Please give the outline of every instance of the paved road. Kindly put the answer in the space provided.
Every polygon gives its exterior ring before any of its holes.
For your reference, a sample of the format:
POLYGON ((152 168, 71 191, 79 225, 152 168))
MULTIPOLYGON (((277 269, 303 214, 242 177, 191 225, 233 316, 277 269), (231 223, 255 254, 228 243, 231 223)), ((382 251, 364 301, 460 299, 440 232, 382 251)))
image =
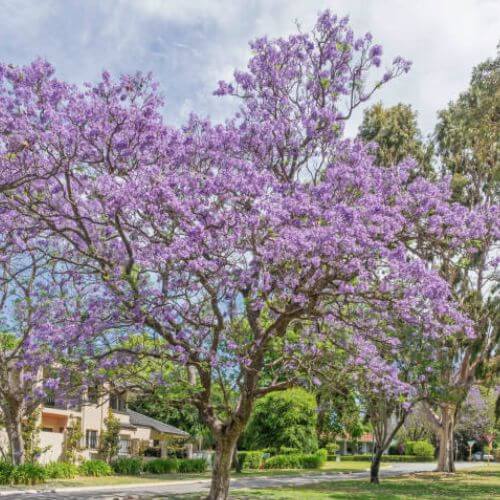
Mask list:
MULTIPOLYGON (((97 500, 174 499, 179 495, 191 493, 206 493, 209 488, 209 480, 187 480, 166 482, 136 486, 121 486, 86 488, 67 488, 50 491, 43 491, 17 492, 6 495, 4 491, 0 493, 0 500, 28 499, 49 500, 65 499, 70 500, 84 500, 93 499, 97 500)), ((306 474, 299 476, 280 476, 239 478, 231 480, 231 489, 250 488, 258 488, 312 484, 331 480, 338 481, 368 477, 368 471, 347 474, 339 473, 330 473, 306 474)), ((381 471, 381 477, 390 477, 415 472, 433 471, 435 467, 435 463, 395 463, 389 468, 381 471)), ((468 463, 458 463, 456 468, 465 468, 472 465, 468 463)), ((482 464, 475 463, 474 466, 482 464)))

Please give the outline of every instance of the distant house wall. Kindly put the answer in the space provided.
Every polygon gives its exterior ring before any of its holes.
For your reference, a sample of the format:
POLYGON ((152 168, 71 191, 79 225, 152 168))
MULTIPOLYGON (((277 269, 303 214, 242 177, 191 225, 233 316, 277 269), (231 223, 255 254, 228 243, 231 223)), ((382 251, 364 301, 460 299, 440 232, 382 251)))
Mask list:
MULTIPOLYGON (((7 434, 4 430, 0 429, 0 448, 3 452, 5 454, 9 453, 8 452, 8 439, 7 434)), ((3 458, 3 456, 0 452, 0 458, 3 458)))
MULTIPOLYGON (((82 449, 78 454, 83 460, 97 458, 101 435, 106 429, 105 421, 109 414, 110 406, 109 398, 101 398, 94 403, 86 402, 77 409, 66 409, 53 405, 41 408, 40 429, 40 445, 42 449, 47 448, 39 459, 43 463, 59 460, 62 454, 65 432, 73 422, 79 420, 81 426, 82 438, 80 445, 82 449), (94 446, 87 446, 88 442, 93 442, 94 446)), ((132 425, 125 407, 120 406, 119 410, 112 409, 113 415, 123 424, 120 433, 120 454, 127 454, 132 447, 130 443, 140 441, 151 447, 157 440, 163 456, 166 452, 166 441, 177 436, 158 432, 145 425, 132 425)), ((0 428, 0 446, 6 454, 8 450, 8 440, 5 431, 0 428)))
POLYGON ((39 462, 45 464, 54 461, 60 460, 63 448, 64 437, 64 433, 52 432, 47 432, 41 431, 39 435, 41 449, 45 450, 39 459, 39 462))

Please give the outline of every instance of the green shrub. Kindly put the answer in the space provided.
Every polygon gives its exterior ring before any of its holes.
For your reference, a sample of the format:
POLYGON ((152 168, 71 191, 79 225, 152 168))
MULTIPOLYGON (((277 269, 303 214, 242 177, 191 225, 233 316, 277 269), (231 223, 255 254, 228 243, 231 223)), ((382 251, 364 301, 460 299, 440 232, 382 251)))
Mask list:
POLYGON ((324 448, 320 449, 316 451, 315 455, 319 456, 321 461, 321 465, 322 465, 327 461, 328 455, 328 451, 324 448))
POLYGON ((247 470, 258 469, 261 467, 263 459, 263 451, 242 451, 237 453, 238 461, 238 471, 247 470))
POLYGON ((297 454, 290 454, 288 455, 276 455, 266 460, 264 464, 264 469, 300 469, 302 464, 300 459, 301 455, 297 454))
POLYGON ((80 475, 97 477, 102 476, 108 476, 113 474, 113 471, 110 465, 105 462, 101 460, 87 460, 82 463, 79 467, 79 471, 80 475))
POLYGON ((293 448, 293 453, 305 452, 310 453, 315 452, 318 447, 316 425, 317 427, 317 404, 315 395, 300 388, 296 388, 268 394, 257 401, 251 418, 244 432, 243 443, 245 449, 254 450, 261 450, 265 448, 277 448, 280 454, 285 454, 284 448, 293 448))
MULTIPOLYGON (((434 461, 433 457, 421 457, 413 455, 382 455, 382 462, 403 462, 407 463, 412 462, 425 462, 434 461)), ((361 455, 346 455, 342 458, 347 461, 365 461, 370 462, 372 458, 372 454, 365 454, 361 455)))
POLYGON ((111 467, 116 474, 125 475, 139 475, 142 471, 143 467, 143 463, 142 459, 138 458, 130 457, 123 457, 117 459, 111 463, 111 467))
POLYGON ((300 454, 302 450, 298 449, 300 448, 282 446, 281 448, 280 446, 279 453, 277 453, 281 455, 294 454, 300 454))
POLYGON ((207 461, 202 458, 198 458, 194 459, 182 459, 178 460, 178 472, 183 473, 201 473, 206 471, 207 465, 207 461))
POLYGON ((14 470, 14 466, 9 462, 3 460, 1 461, 0 462, 0 485, 7 485, 11 483, 11 479, 13 470, 14 470))
POLYGON ((277 455, 266 460, 263 466, 267 469, 313 469, 320 468, 325 463, 327 456, 326 450, 320 450, 319 452, 312 454, 293 454, 277 455))
POLYGON ((47 477, 47 473, 45 467, 39 464, 35 463, 27 463, 20 465, 16 466, 12 469, 10 482, 14 484, 26 484, 33 485, 45 482, 47 477))
POLYGON ((305 454, 300 456, 301 468, 308 469, 315 469, 319 468, 323 465, 326 460, 321 455, 315 454, 305 454))
POLYGON ((339 446, 338 444, 334 442, 330 442, 325 445, 325 449, 327 450, 328 455, 335 455, 335 454, 337 450, 338 452, 339 446))
POLYGON ((435 449, 433 445, 427 441, 423 440, 419 441, 412 442, 411 451, 411 455, 416 455, 414 456, 420 457, 433 458, 435 449))
POLYGON ((175 459, 155 459, 144 463, 143 470, 146 472, 153 474, 161 474, 178 472, 179 468, 179 460, 175 459))
POLYGON ((78 467, 74 464, 66 462, 51 462, 45 466, 47 478, 52 479, 70 479, 75 477, 78 473, 78 467))
POLYGON ((404 448, 404 455, 413 455, 413 446, 416 441, 405 441, 403 446, 404 448))

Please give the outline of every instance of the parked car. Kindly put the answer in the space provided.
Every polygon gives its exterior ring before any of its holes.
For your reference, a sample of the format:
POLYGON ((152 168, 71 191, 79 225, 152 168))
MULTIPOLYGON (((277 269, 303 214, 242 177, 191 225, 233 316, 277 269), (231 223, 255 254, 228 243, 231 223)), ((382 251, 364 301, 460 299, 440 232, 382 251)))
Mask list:
POLYGON ((475 461, 482 461, 480 460, 487 461, 494 461, 494 456, 481 452, 477 452, 472 455, 472 459, 475 461))

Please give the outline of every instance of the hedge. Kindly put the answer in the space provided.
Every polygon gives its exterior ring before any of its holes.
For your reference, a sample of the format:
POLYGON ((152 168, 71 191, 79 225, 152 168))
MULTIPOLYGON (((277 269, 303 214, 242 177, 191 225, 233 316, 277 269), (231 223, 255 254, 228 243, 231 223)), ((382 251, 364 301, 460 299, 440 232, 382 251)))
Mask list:
POLYGON ((433 458, 435 450, 434 446, 426 440, 421 440, 417 441, 408 441, 404 443, 405 449, 405 453, 409 455, 413 455, 415 456, 433 458))
POLYGON ((197 473, 204 472, 207 467, 207 461, 204 459, 177 459, 155 459, 144 463, 143 468, 144 472, 155 474, 163 474, 179 472, 180 473, 197 473))
POLYGON ((179 467, 177 459, 159 459, 161 458, 145 462, 143 468, 144 472, 148 472, 154 474, 158 474, 173 473, 177 472, 179 467))
POLYGON ((271 457, 264 462, 264 468, 269 469, 315 469, 320 467, 325 463, 327 456, 326 450, 320 450, 313 454, 290 454, 278 455, 271 457))
POLYGON ((3 460, 1 461, 0 462, 0 485, 7 485, 11 483, 11 477, 14 466, 9 462, 3 460))
MULTIPOLYGON (((382 455, 382 462, 430 462, 434 461, 434 457, 424 457, 412 455, 382 455)), ((362 455, 343 455, 342 458, 343 460, 352 461, 371 461, 373 455, 369 454, 362 455)))
POLYGON ((44 482, 48 479, 67 479, 72 478, 79 474, 85 476, 108 476, 114 473, 128 475, 138 475, 143 471, 155 474, 160 474, 176 472, 183 473, 200 473, 205 471, 207 467, 207 461, 203 459, 156 459, 149 462, 144 462, 138 458, 119 458, 110 465, 101 460, 86 460, 78 467, 72 464, 63 462, 52 462, 46 465, 35 463, 28 463, 14 467, 10 462, 0 460, 0 485, 9 485, 26 484, 33 485, 44 482))
POLYGON ((101 476, 109 476, 113 474, 113 470, 109 464, 101 460, 85 460, 79 467, 79 473, 84 476, 100 477, 101 476))
POLYGON ((257 469, 261 467, 263 460, 263 451, 241 451, 237 453, 238 467, 238 471, 257 469))
POLYGON ((71 463, 65 462, 49 462, 45 467, 47 479, 72 479, 78 474, 79 470, 77 465, 71 463))
POLYGON ((138 458, 130 457, 121 457, 110 464, 116 474, 123 475, 138 475, 142 472, 143 468, 143 463, 142 459, 138 458))
POLYGON ((201 473, 206 471, 207 465, 207 461, 202 458, 198 458, 194 459, 182 459, 178 460, 178 473, 201 473))
POLYGON ((47 478, 47 471, 45 467, 36 463, 28 463, 16 466, 14 466, 6 461, 0 461, 0 485, 9 485, 26 484, 33 485, 45 482, 47 478))
POLYGON ((12 469, 10 479, 11 484, 26 484, 33 485, 45 482, 47 478, 47 474, 46 470, 44 466, 36 463, 26 463, 21 465, 16 466, 12 469))

